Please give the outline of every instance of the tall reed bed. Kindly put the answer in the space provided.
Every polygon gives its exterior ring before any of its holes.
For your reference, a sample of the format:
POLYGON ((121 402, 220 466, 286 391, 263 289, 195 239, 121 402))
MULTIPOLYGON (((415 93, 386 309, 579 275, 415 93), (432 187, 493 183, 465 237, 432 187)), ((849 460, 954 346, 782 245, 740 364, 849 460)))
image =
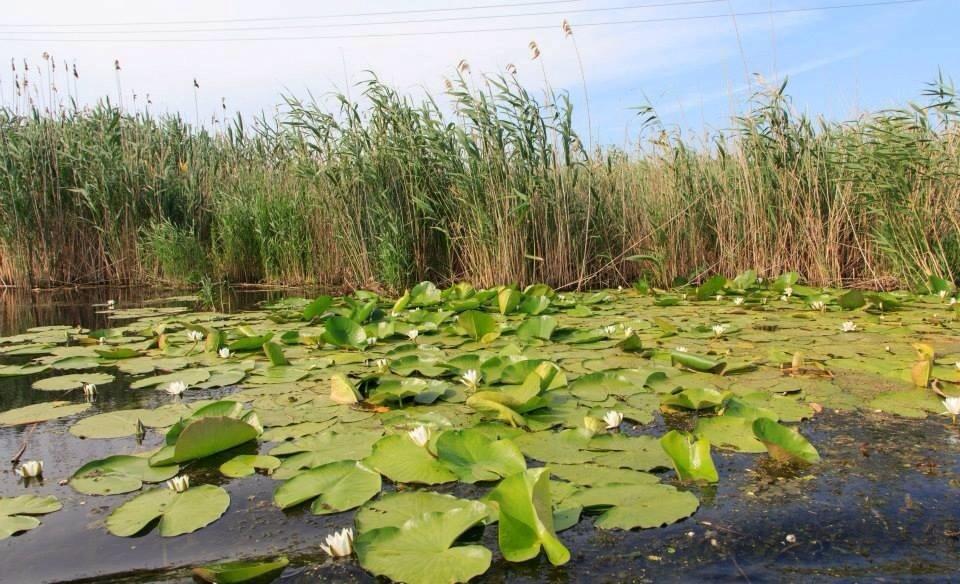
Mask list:
POLYGON ((868 114, 841 124, 794 113, 782 86, 757 95, 744 115, 706 142, 692 143, 648 114, 635 150, 585 148, 573 126, 572 106, 566 95, 549 92, 543 101, 509 75, 476 79, 462 71, 441 99, 413 100, 372 78, 356 102, 341 96, 333 111, 291 98, 279 117, 250 124, 239 118, 215 132, 190 127, 177 117, 127 113, 106 101, 96 108, 53 113, 0 111, 0 279, 4 284, 36 286, 107 282, 193 281, 208 275, 231 281, 380 287, 394 291, 419 280, 471 280, 477 284, 542 281, 563 287, 617 285, 644 276, 657 283, 753 268, 766 275, 796 269, 812 284, 886 287, 915 284, 932 274, 956 280, 960 263, 960 112, 951 86, 941 80, 928 88, 925 105, 868 114))

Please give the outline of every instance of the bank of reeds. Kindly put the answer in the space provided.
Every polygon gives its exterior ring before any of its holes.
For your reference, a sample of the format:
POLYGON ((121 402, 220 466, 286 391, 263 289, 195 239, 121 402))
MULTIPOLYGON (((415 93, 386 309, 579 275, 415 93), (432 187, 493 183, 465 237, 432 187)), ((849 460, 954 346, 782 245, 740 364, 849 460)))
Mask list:
POLYGON ((951 87, 941 80, 928 88, 924 105, 871 113, 841 124, 794 113, 781 86, 756 95, 747 113, 705 143, 692 143, 648 114, 635 150, 608 148, 587 152, 572 125, 572 105, 562 94, 540 99, 508 76, 450 83, 442 101, 415 101, 372 79, 356 103, 343 97, 333 112, 290 98, 282 116, 246 125, 239 118, 216 132, 192 128, 177 117, 127 113, 105 102, 97 108, 48 114, 0 111, 0 280, 9 285, 42 286, 78 283, 188 281, 207 275, 232 281, 400 288, 420 280, 470 280, 477 284, 544 281, 559 287, 621 285, 644 275, 657 283, 753 268, 766 275, 796 269, 813 285, 909 286, 933 274, 956 280, 960 263, 960 113, 951 87))

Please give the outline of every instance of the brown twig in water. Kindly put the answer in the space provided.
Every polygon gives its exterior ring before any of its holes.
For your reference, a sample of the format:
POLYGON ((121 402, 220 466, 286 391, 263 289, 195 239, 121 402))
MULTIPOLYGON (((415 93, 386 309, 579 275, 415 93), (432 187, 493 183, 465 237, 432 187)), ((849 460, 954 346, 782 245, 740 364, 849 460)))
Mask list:
POLYGON ((18 450, 15 454, 9 461, 13 464, 17 464, 25 452, 27 448, 29 438, 36 426, 36 424, 31 424, 24 438, 23 442, 18 450))

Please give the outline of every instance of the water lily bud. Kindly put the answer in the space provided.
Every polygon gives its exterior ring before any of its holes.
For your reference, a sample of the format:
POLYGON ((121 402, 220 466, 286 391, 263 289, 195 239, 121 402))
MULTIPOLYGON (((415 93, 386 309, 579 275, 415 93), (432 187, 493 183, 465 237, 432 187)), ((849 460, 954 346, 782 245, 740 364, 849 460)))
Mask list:
POLYGON ((31 460, 25 462, 14 471, 22 478, 33 478, 41 476, 43 472, 43 461, 31 460))
POLYGON ((227 359, 231 357, 231 353, 228 347, 223 347, 218 350, 218 356, 223 359, 227 359))

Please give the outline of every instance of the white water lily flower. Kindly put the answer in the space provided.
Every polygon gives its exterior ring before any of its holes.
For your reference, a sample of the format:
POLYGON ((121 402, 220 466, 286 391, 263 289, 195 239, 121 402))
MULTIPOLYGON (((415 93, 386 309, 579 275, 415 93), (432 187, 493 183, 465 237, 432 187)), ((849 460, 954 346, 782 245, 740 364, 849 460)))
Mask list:
POLYGON ((321 549, 334 558, 351 556, 353 549, 354 531, 350 528, 345 528, 340 531, 329 535, 325 539, 325 543, 320 544, 321 549))
POLYGON ((83 392, 86 397, 93 397, 97 391, 96 384, 84 383, 82 387, 83 392))
POLYGON ((733 304, 738 306, 743 305, 745 301, 745 297, 735 297, 733 300, 733 304))
POLYGON ((684 346, 676 346, 675 349, 675 351, 683 353, 687 353, 688 352, 688 348, 684 346))
POLYGON ((727 324, 717 324, 713 325, 712 329, 715 335, 715 336, 719 337, 724 335, 728 328, 727 324))
POLYGON ((109 310, 113 310, 115 307, 115 302, 113 299, 109 299, 108 301, 107 299, 106 305, 109 310))
POLYGON ((956 361, 958 362, 955 362, 955 368, 959 370, 960 370, 960 361, 956 361))
POLYGON ((856 324, 852 321, 846 321, 841 324, 841 332, 853 332, 857 330, 856 324))
POLYGON ((187 388, 187 384, 181 381, 175 381, 168 384, 164 387, 164 391, 171 395, 175 396, 179 396, 183 394, 187 388))
POLYGON ((952 296, 948 303, 951 306, 956 304, 957 302, 957 298, 952 296))
POLYGON ((624 337, 630 337, 634 332, 634 330, 630 327, 625 327, 624 330, 624 337))
POLYGON ((617 289, 618 291, 622 291, 623 290, 623 286, 618 286, 617 289))
POLYGON ((204 339, 204 335, 201 331, 193 330, 187 330, 187 337, 189 341, 198 342, 204 339))
POLYGON ((814 301, 810 303, 811 308, 814 310, 820 311, 824 311, 826 306, 824 302, 822 301, 814 301))
POLYGON ((407 332, 407 337, 412 341, 416 340, 419 334, 419 330, 417 329, 412 329, 407 332))
POLYGON ((715 297, 716 301, 719 302, 723 300, 724 296, 721 294, 717 294, 715 297))
POLYGON ((182 493, 189 489, 189 475, 181 475, 167 481, 166 480, 166 484, 169 489, 174 491, 178 493, 182 493))
POLYGON ((375 345, 379 338, 375 337, 370 337, 366 339, 366 343, 367 347, 375 345))
POLYGON ((956 424, 958 415, 960 417, 960 397, 948 397, 943 400, 944 407, 946 408, 946 413, 952 416, 954 424, 956 424))
POLYGON ((788 286, 784 288, 783 292, 785 296, 790 297, 792 296, 793 292, 793 288, 788 286))
POLYGON ((14 471, 22 478, 32 478, 39 477, 43 472, 43 461, 31 460, 25 462, 14 471))
POLYGON ((614 334, 616 330, 616 327, 612 325, 607 325, 609 326, 604 326, 601 330, 605 335, 609 336, 614 334))
POLYGON ((101 345, 105 345, 106 339, 106 338, 101 336, 101 337, 98 338, 98 344, 101 345))
POLYGON ((418 425, 417 427, 407 433, 411 440, 420 447, 425 447, 429 441, 431 434, 430 429, 422 425, 418 425))
POLYGON ((939 297, 941 300, 945 299, 947 292, 946 290, 940 290, 938 293, 939 297))
POLYGON ((611 430, 619 428, 624 418, 623 414, 617 411, 611 410, 606 413, 603 417, 603 419, 606 424, 607 429, 611 430))
POLYGON ((231 357, 231 353, 229 349, 227 347, 223 347, 218 350, 218 356, 223 359, 227 359, 231 357))
POLYGON ((469 369, 464 372, 460 379, 461 383, 463 384, 468 388, 473 390, 477 388, 482 375, 477 370, 473 369, 469 369))
POLYGON ((779 299, 784 302, 788 301, 788 297, 785 295, 781 295, 779 299))

